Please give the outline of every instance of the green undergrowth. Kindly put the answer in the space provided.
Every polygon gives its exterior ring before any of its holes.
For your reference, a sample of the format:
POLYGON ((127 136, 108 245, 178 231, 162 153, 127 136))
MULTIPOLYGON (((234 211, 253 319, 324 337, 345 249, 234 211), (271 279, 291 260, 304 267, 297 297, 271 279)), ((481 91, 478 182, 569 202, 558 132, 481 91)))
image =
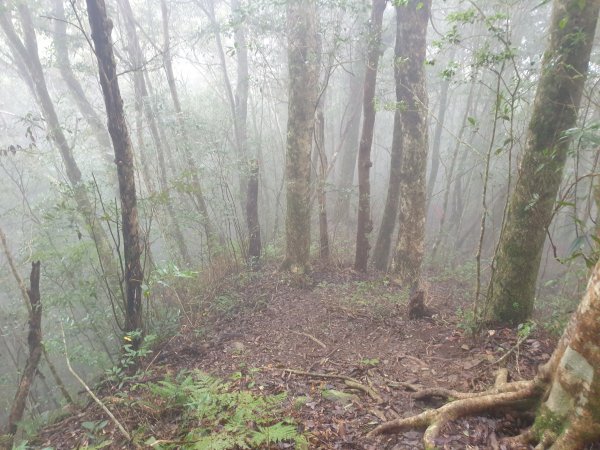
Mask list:
POLYGON ((198 371, 180 373, 174 378, 170 378, 147 386, 149 392, 156 402, 160 404, 164 414, 171 414, 177 418, 177 432, 179 439, 176 443, 162 442, 155 435, 146 440, 145 445, 158 449, 235 449, 268 448, 272 445, 283 442, 293 444, 296 449, 308 449, 308 441, 306 435, 300 432, 296 423, 292 418, 285 417, 283 407, 286 397, 286 393, 271 395, 256 394, 247 390, 238 390, 232 384, 198 371))

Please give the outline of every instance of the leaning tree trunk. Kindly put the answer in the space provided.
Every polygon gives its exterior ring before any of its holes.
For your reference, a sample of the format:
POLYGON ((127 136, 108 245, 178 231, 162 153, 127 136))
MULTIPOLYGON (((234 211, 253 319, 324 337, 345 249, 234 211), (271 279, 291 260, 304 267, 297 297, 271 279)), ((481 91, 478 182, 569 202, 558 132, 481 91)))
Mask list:
POLYGON ((358 170, 359 192, 355 261, 354 266, 357 271, 366 272, 370 247, 369 235, 373 229, 370 208, 370 169, 372 165, 371 156, 376 110, 374 101, 381 42, 381 37, 383 14, 388 0, 373 0, 369 33, 368 37, 367 64, 364 83, 363 96, 363 123, 358 154, 358 170))
POLYGON ((18 36, 9 13, 5 6, 5 1, 0 0, 0 26, 6 35, 9 46, 19 69, 21 76, 31 90, 41 110, 48 127, 48 134, 58 150, 64 165, 67 178, 73 190, 73 196, 79 213, 82 217, 96 246, 103 274, 110 280, 117 279, 117 269, 113 259, 112 250, 108 236, 95 215, 95 210, 84 185, 81 172, 62 128, 48 90, 44 73, 39 57, 37 38, 31 14, 25 3, 21 3, 17 5, 23 36, 23 40, 18 36))
MULTIPOLYGON (((143 330, 142 311, 142 291, 143 271, 141 263, 142 246, 140 242, 134 169, 134 159, 132 146, 123 107, 123 101, 120 93, 113 50, 111 41, 112 21, 108 19, 104 0, 86 0, 90 25, 99 69, 99 76, 107 112, 109 132, 112 140, 117 168, 121 205, 123 245, 124 253, 124 278, 126 290, 125 307, 125 323, 124 332, 128 333, 143 330)), ((134 339, 132 344, 136 347, 140 344, 140 339, 134 339)))
POLYGON ((428 100, 426 88, 425 64, 427 27, 431 8, 431 0, 424 1, 410 0, 406 5, 396 6, 397 20, 397 34, 401 36, 405 53, 401 56, 405 69, 406 76, 402 96, 405 100, 402 113, 403 141, 402 145, 403 149, 400 174, 400 201, 398 241, 394 255, 393 270, 395 277, 399 282, 414 286, 419 280, 424 250, 426 203, 426 178, 428 143, 427 114, 428 100))
POLYGON ((316 0, 300 0, 287 3, 288 45, 289 87, 286 168, 287 201, 286 220, 286 257, 282 267, 296 273, 305 273, 309 267, 310 245, 310 196, 311 154, 318 81, 318 48, 316 10, 316 0))
POLYGON ((529 318, 533 309, 536 282, 546 235, 546 231, 551 221, 555 200, 561 181, 570 140, 564 138, 564 132, 575 126, 579 106, 583 90, 600 7, 600 0, 554 0, 549 43, 542 64, 542 72, 537 91, 529 126, 527 141, 514 191, 495 257, 493 275, 488 288, 488 296, 483 320, 488 323, 521 323, 529 318))

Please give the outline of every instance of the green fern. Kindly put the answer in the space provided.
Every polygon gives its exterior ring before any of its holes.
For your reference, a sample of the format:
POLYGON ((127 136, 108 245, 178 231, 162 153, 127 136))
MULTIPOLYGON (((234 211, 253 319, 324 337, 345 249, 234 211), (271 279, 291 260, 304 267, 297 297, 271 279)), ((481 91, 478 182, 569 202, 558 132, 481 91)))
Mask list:
POLYGON ((167 402, 160 405, 164 408, 174 410, 180 415, 179 428, 185 445, 178 447, 184 449, 214 450, 259 448, 282 442, 294 442, 297 449, 308 449, 307 437, 297 431, 297 427, 292 419, 282 419, 282 405, 286 398, 286 392, 274 395, 257 395, 250 391, 234 389, 231 383, 223 381, 204 373, 196 371, 179 374, 175 379, 169 378, 157 383, 148 384, 149 392, 167 402), (195 425, 190 429, 191 424, 195 425))

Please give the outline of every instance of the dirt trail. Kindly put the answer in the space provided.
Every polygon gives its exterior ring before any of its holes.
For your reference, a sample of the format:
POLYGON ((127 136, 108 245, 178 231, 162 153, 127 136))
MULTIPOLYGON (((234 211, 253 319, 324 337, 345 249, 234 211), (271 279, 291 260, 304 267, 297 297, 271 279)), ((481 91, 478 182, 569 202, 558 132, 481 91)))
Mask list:
MULTIPOLYGON (((375 441, 365 440, 364 435, 382 420, 408 416, 433 405, 413 400, 411 388, 442 387, 466 391, 483 390, 493 384, 495 361, 515 345, 517 337, 514 331, 505 329, 491 331, 476 346, 457 326, 457 308, 466 305, 465 287, 456 282, 431 280, 427 283, 428 303, 437 312, 431 319, 407 321, 405 313, 408 292, 379 276, 358 274, 349 269, 317 268, 309 285, 302 285, 272 269, 254 280, 244 281, 242 290, 234 294, 240 307, 221 317, 213 316, 202 332, 184 326, 181 333, 160 347, 146 365, 152 374, 150 380, 186 369, 197 369, 226 378, 237 371, 245 375, 243 381, 251 390, 266 393, 288 392, 289 412, 311 436, 311 448, 336 449, 420 449, 421 433, 416 431, 382 437, 375 441), (290 373, 284 369, 350 377, 375 390, 383 398, 378 402, 364 390, 350 390, 343 379, 327 378, 290 373), (323 398, 324 391, 332 389, 356 394, 348 402, 323 398), (305 397, 301 407, 294 405, 294 398, 305 397)), ((494 448, 501 437, 528 425, 527 419, 500 414, 495 418, 482 417, 458 421, 442 433, 439 447, 449 449, 494 448)), ((552 339, 542 333, 534 332, 505 361, 513 380, 532 378, 537 366, 548 358, 552 348, 552 339)), ((103 417, 93 404, 81 413, 43 431, 39 436, 42 443, 57 448, 73 448, 82 443, 81 422, 103 417)), ((123 410, 121 417, 133 427, 141 418, 123 410)), ((168 424, 154 423, 153 432, 169 434, 168 424)), ((231 300, 231 294, 219 297, 221 303, 231 300)), ((107 433, 118 439, 113 430, 107 429, 107 433)))

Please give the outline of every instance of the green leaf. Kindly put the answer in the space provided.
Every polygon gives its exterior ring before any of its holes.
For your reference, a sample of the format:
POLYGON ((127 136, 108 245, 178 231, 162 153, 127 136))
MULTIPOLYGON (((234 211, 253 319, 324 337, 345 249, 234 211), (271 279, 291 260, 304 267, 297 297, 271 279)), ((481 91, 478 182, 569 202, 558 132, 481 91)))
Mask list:
POLYGON ((561 30, 564 29, 568 22, 568 16, 567 16, 562 19, 561 19, 559 23, 559 27, 561 30))

